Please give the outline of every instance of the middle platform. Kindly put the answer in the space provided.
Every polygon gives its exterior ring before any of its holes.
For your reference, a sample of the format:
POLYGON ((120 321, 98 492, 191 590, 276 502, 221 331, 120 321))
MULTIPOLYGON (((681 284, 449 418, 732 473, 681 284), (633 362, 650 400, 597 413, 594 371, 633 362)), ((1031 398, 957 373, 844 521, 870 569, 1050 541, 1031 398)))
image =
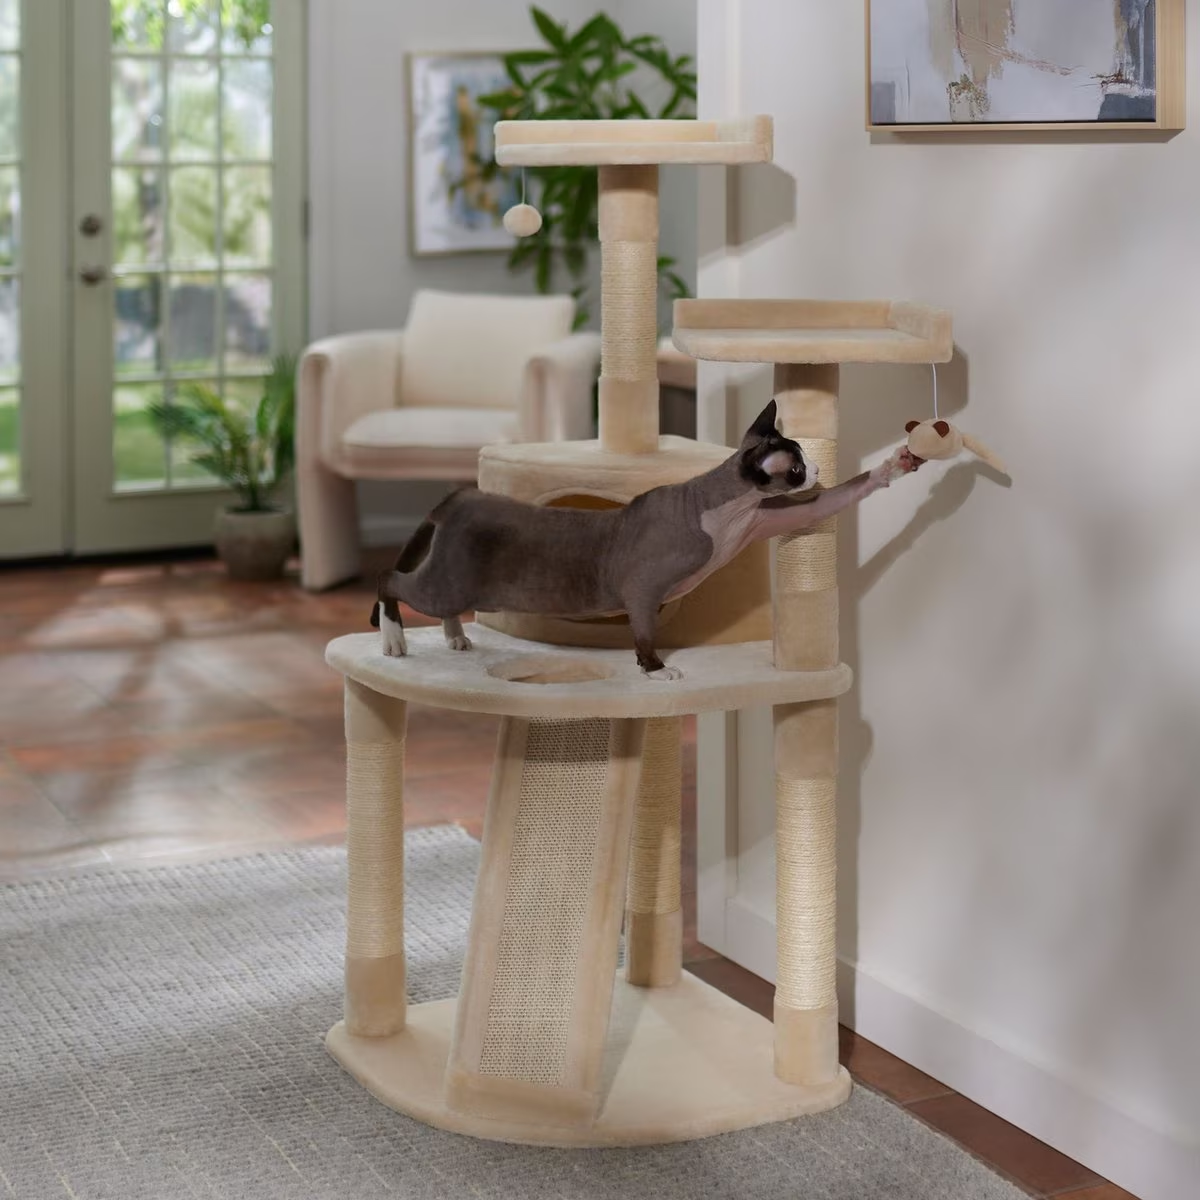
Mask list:
POLYGON ((398 658, 383 656, 378 632, 344 635, 327 645, 326 660, 342 674, 383 695, 442 708, 525 718, 647 718, 806 702, 838 697, 850 689, 853 672, 844 664, 818 671, 776 670, 771 641, 693 647, 667 651, 664 660, 684 673, 678 681, 655 681, 643 675, 631 650, 602 650, 552 645, 515 638, 474 623, 465 626, 474 648, 469 651, 449 650, 439 626, 406 630, 409 654, 398 658))

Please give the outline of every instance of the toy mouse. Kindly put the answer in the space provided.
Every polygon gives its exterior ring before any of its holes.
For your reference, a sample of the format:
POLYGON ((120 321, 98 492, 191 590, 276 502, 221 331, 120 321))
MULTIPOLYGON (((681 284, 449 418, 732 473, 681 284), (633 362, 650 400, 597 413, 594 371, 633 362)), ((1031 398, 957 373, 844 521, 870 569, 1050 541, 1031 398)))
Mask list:
POLYGON ((908 437, 907 445, 911 454, 921 459, 930 460, 950 459, 966 449, 999 472, 1009 474, 1001 460, 974 438, 941 419, 920 422, 915 420, 909 421, 905 427, 908 437))

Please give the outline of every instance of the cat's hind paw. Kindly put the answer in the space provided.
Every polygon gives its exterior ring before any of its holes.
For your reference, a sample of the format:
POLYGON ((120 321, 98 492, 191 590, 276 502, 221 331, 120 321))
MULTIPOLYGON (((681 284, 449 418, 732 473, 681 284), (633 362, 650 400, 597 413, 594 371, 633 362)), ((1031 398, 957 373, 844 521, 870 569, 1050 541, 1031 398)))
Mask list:
POLYGON ((394 621, 381 612, 379 617, 382 652, 384 656, 393 657, 407 656, 407 647, 403 626, 400 622, 394 621))
POLYGON ((467 651, 472 649, 473 644, 469 638, 464 634, 447 635, 446 640, 447 646, 454 651, 467 651))
POLYGON ((665 665, 657 669, 653 670, 642 669, 647 678, 658 681, 676 681, 682 679, 683 675, 682 671, 677 668, 665 665))

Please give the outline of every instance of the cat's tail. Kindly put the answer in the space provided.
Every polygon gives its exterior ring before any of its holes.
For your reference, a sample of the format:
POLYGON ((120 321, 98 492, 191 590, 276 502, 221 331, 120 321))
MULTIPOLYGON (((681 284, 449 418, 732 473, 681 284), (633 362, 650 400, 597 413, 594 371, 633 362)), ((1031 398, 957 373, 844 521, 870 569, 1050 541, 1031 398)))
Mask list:
POLYGON ((419 567, 427 555, 436 529, 435 523, 426 517, 403 548, 392 571, 383 572, 379 580, 379 598, 371 610, 370 623, 373 628, 379 628, 380 602, 385 597, 384 584, 394 572, 408 573, 419 567))

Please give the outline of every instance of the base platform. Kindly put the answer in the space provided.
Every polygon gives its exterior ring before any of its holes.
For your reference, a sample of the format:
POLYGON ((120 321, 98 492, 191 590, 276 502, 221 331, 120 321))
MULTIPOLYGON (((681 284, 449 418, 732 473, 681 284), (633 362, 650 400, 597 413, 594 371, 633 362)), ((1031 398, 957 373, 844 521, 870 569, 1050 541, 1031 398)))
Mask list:
POLYGON ((402 1033, 379 1039, 348 1036, 341 1021, 329 1032, 325 1044, 335 1059, 374 1096, 393 1109, 440 1129, 485 1139, 524 1144, 578 1147, 646 1145, 689 1140, 785 1120, 837 1107, 849 1097, 852 1080, 843 1068, 831 1083, 813 1088, 785 1084, 774 1075, 773 1024, 685 972, 678 984, 668 988, 638 989, 617 978, 605 1058, 605 1085, 600 1115, 590 1127, 504 1122, 449 1110, 443 1102, 444 1078, 456 1008, 454 1000, 417 1005, 408 1009, 408 1026, 402 1033))

